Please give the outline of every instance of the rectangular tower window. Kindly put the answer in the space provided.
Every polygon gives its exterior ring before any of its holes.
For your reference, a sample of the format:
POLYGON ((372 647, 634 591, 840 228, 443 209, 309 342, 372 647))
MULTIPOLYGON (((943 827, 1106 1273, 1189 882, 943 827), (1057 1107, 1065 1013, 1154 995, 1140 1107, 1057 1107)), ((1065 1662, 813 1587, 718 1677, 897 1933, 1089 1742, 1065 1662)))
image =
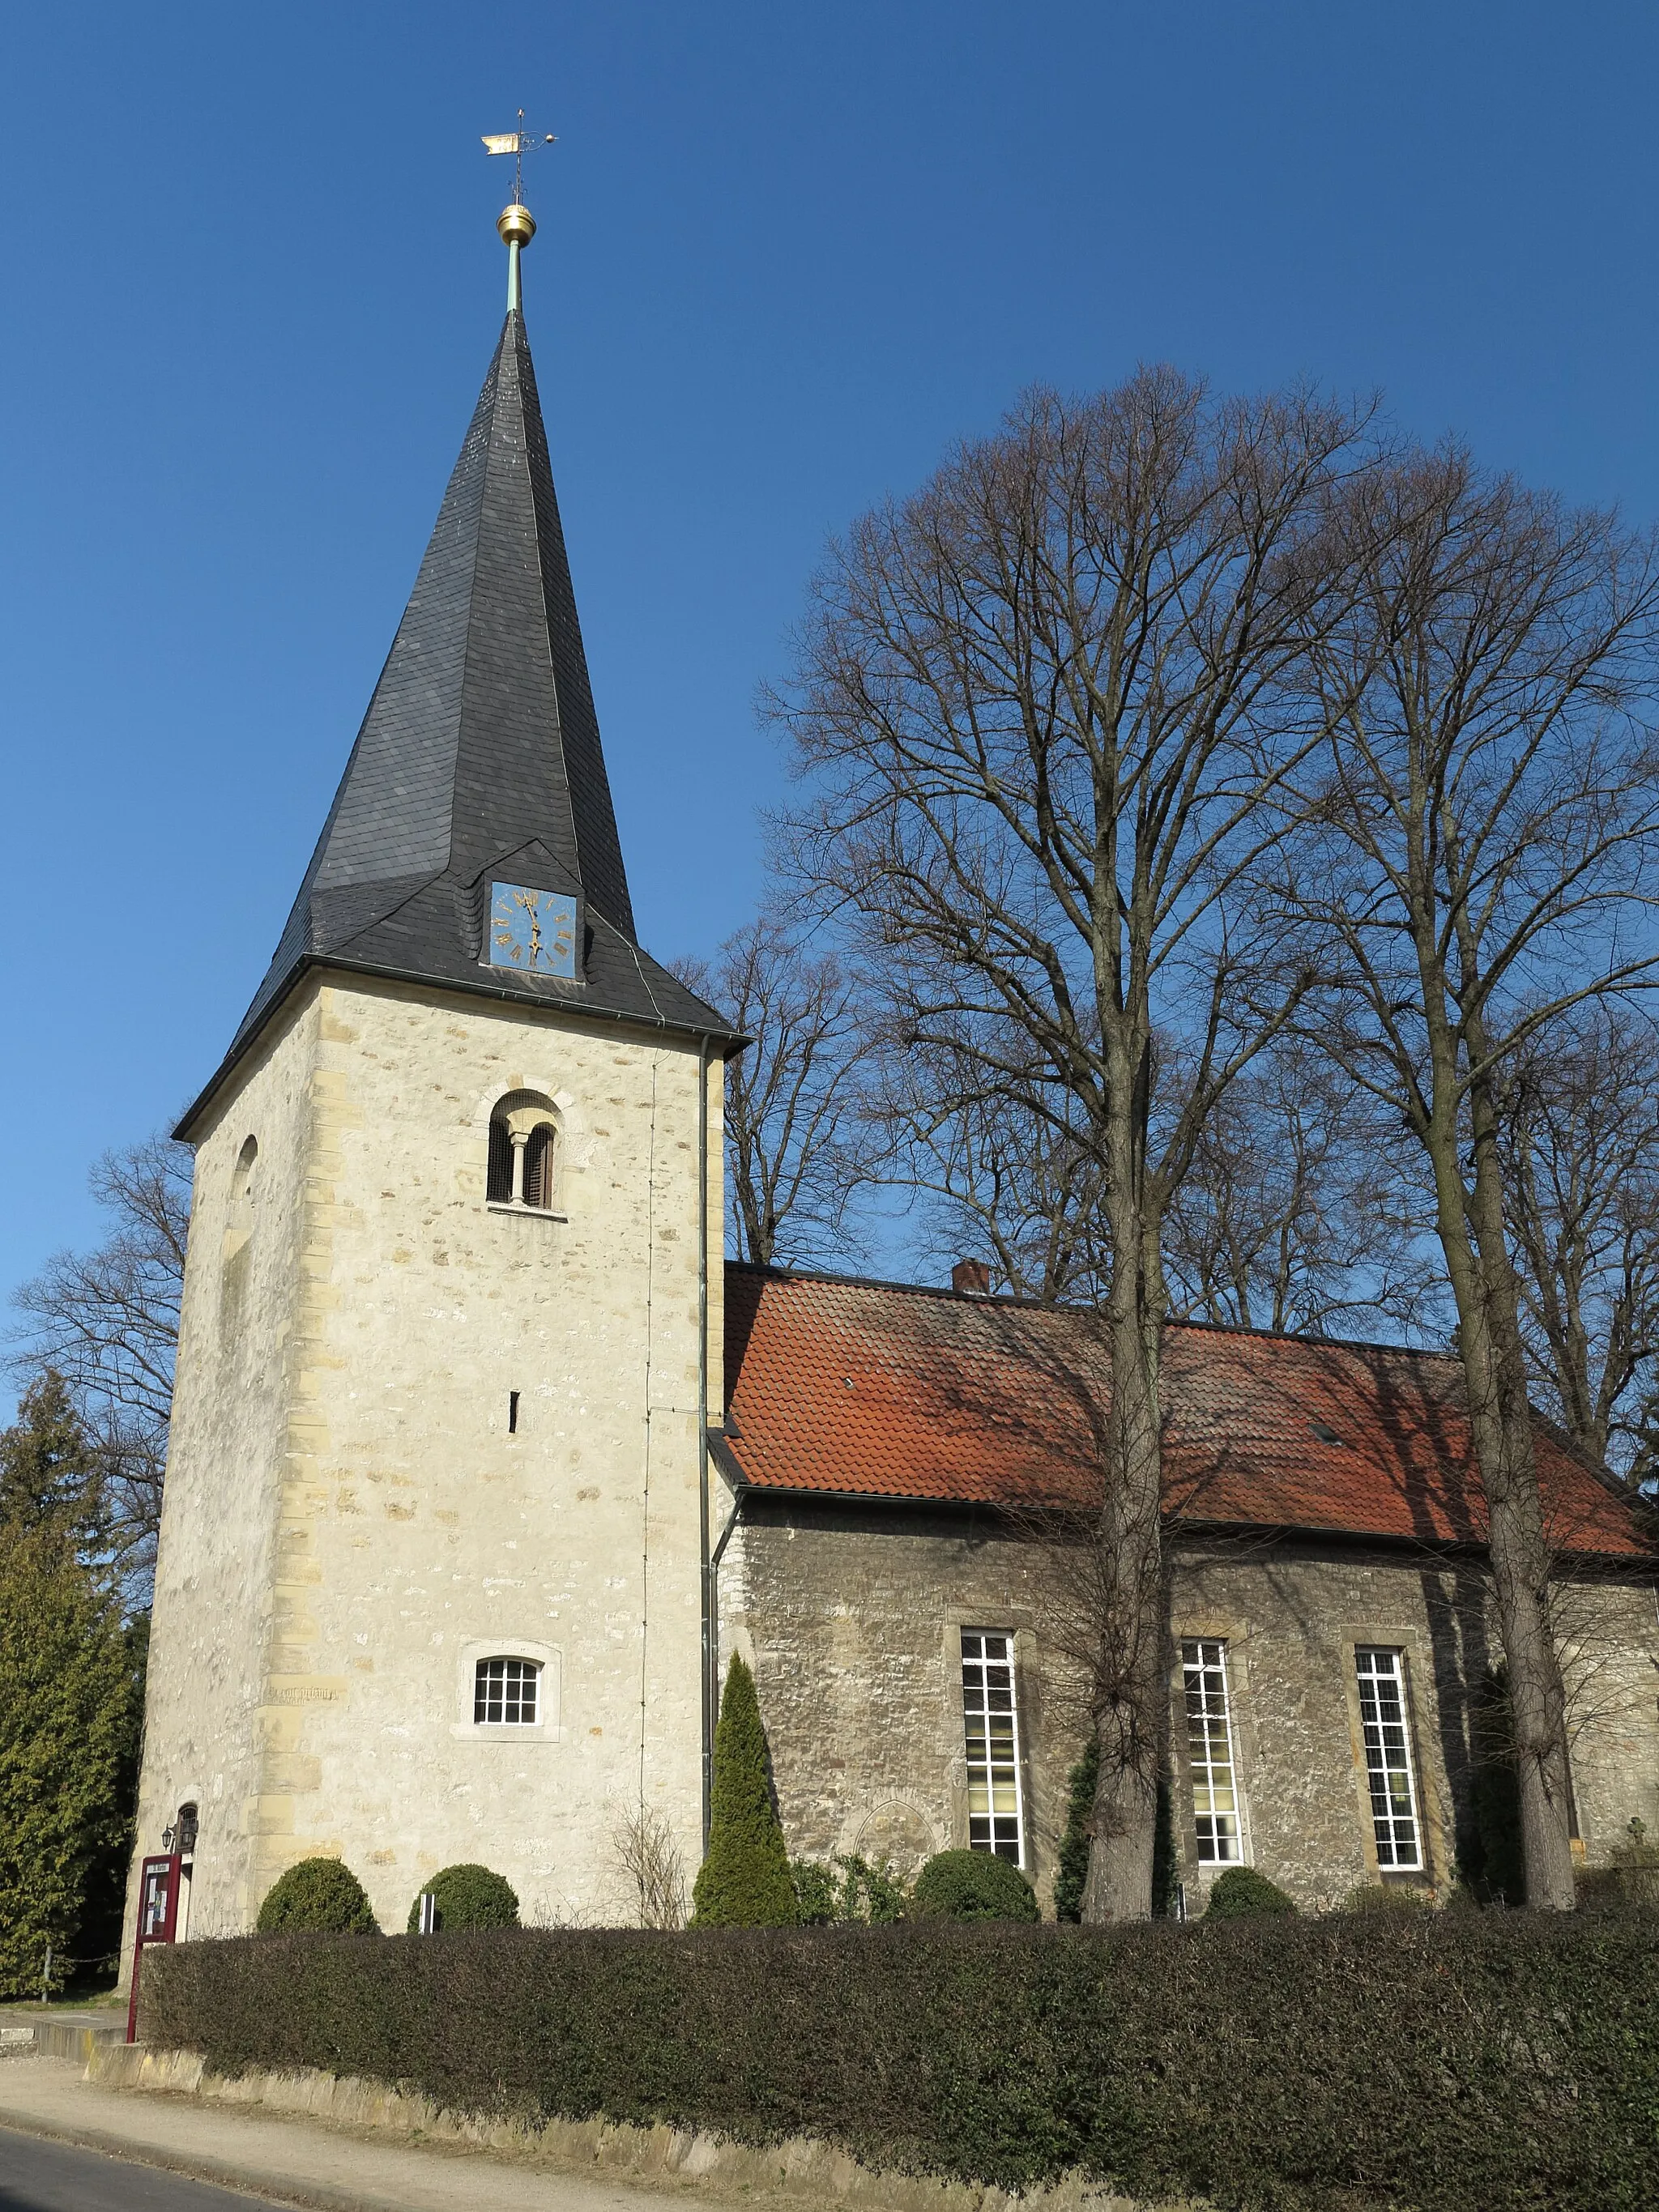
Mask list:
POLYGON ((1241 1861, 1242 1849, 1234 1741, 1231 1732, 1225 1644, 1221 1640, 1195 1639, 1184 1641, 1182 1647, 1188 1753, 1199 1861, 1207 1863, 1236 1863, 1241 1861))
POLYGON ((1012 1634, 964 1629, 960 1638, 971 1849, 998 1854, 1019 1865, 1023 1859, 1023 1826, 1012 1634))
POLYGON ((1356 1650, 1356 1666, 1367 1773, 1379 1868, 1385 1869, 1418 1869, 1422 1867, 1419 1819, 1408 1738, 1402 1653, 1395 1650, 1361 1647, 1356 1650))
POLYGON ((516 1434, 518 1427, 520 1394, 517 1390, 509 1391, 508 1425, 508 1434, 516 1434))
POLYGON ((475 1669, 474 1724, 537 1724, 539 1716, 539 1662, 518 1658, 503 1656, 479 1660, 475 1669))

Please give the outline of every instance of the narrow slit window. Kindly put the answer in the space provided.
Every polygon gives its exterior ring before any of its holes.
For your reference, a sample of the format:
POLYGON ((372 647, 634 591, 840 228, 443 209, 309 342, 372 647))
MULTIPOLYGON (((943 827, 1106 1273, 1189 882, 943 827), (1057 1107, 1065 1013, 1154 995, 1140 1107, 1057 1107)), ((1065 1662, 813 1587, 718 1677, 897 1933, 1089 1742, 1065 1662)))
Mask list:
POLYGON ((1395 1650, 1361 1647, 1356 1650, 1357 1675, 1368 1781, 1379 1869, 1386 1870, 1416 1870, 1421 1869, 1420 1827, 1410 1752, 1402 1654, 1395 1650))
POLYGON ((541 1668, 539 1662, 502 1656, 477 1661, 475 1679, 474 1723, 482 1725, 537 1725, 540 1712, 539 1684, 541 1668))
POLYGON ((997 1632, 963 1631, 961 1646, 970 1848, 1004 1856, 1018 1865, 1024 1858, 1023 1814, 1019 1777, 1019 1747, 1013 1635, 997 1632))
POLYGON ((518 1431, 520 1394, 517 1390, 509 1391, 508 1419, 508 1434, 516 1434, 518 1431))
POLYGON ((1234 1740, 1232 1732, 1225 1643, 1219 1640, 1184 1640, 1182 1648, 1188 1753, 1198 1857, 1204 1863, 1238 1863, 1243 1856, 1234 1740))

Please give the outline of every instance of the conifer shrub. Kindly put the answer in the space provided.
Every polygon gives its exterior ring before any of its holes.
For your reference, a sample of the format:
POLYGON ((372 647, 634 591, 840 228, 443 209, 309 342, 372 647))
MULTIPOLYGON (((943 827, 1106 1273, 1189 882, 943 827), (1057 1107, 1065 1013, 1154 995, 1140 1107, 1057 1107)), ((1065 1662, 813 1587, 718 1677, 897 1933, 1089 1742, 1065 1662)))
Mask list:
POLYGON ((708 1850, 694 1885, 691 1928, 776 1928, 795 1923, 799 1908, 783 1835, 772 1794, 769 1756, 752 1673, 739 1656, 733 1655, 721 1699, 714 1740, 710 1833, 708 1850))
POLYGON ((272 1887, 261 1906, 256 1925, 259 1935, 305 1932, 352 1935, 380 1933, 366 1893, 356 1876, 338 1859, 319 1856, 300 1861, 285 1871, 272 1887))
POLYGON ((422 1896, 431 1893, 436 1902, 436 1931, 518 1926, 520 1908, 518 1896, 506 1879, 479 1863, 464 1863, 444 1869, 426 1883, 412 1901, 407 1923, 408 1933, 419 1932, 422 1896))
POLYGON ((900 1926, 708 1930, 498 1929, 371 1942, 318 1936, 198 1942, 155 1950, 146 1961, 139 2028, 149 2044, 196 2050, 220 2073, 309 2068, 410 2087, 457 2115, 659 2124, 759 2145, 815 2136, 878 2167, 1015 2192, 1077 2172, 1104 2195, 1255 2212, 1642 2212, 1659 2203, 1659 1913, 1634 1905, 1616 1912, 1342 1914, 1104 1929, 909 1921, 900 1926))
POLYGON ((1061 1841, 1054 1894, 1056 1920, 1080 1923, 1082 1902, 1091 1859, 1093 1813, 1099 1774, 1099 1749, 1097 1739, 1091 1738, 1069 1776, 1067 1820, 1061 1841))
POLYGON ((1023 1873, 1009 1861, 990 1852, 954 1849, 936 1854, 920 1870, 912 1895, 916 1915, 967 1922, 1035 1922, 1041 1917, 1036 1895, 1023 1873))
POLYGON ((1471 1701, 1471 1765, 1468 1826, 1471 1832, 1468 1847, 1459 1850, 1462 1870, 1481 1902, 1522 1905, 1526 1900, 1519 1784, 1513 1755, 1513 1726, 1505 1668, 1486 1671, 1471 1701))
POLYGON ((1211 1888, 1204 1917, 1219 1919, 1238 1918, 1254 1916, 1295 1914, 1297 1908, 1284 1891, 1254 1869, 1243 1866, 1231 1867, 1217 1878, 1211 1888))

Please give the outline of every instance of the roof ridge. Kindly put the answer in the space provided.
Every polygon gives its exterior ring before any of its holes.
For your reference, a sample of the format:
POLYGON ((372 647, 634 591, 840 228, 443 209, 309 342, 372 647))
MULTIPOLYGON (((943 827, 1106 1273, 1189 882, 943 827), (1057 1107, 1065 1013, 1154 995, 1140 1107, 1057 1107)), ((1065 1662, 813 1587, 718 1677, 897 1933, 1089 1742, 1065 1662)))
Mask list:
MULTIPOLYGON (((804 1281, 934 1298, 968 1307, 1004 1309, 1098 1317, 1101 1309, 1078 1303, 1045 1300, 1017 1293, 960 1292, 950 1285, 921 1283, 791 1265, 728 1259, 725 1263, 727 1272, 748 1273, 783 1282, 804 1281)), ((1170 1316, 1164 1328, 1236 1338, 1258 1338, 1313 1347, 1384 1352, 1462 1367, 1456 1354, 1439 1349, 1371 1339, 1328 1336, 1293 1330, 1212 1322, 1188 1316, 1170 1316)))

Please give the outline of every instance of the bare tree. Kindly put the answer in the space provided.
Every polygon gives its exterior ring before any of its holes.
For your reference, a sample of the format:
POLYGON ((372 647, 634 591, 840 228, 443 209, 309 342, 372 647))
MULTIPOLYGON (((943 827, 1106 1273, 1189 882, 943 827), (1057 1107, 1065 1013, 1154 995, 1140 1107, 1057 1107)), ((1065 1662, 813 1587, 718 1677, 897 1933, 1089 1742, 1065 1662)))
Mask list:
POLYGON ((755 1265, 830 1255, 848 1247, 848 1203, 864 1176, 855 1092, 866 1047, 859 1000, 853 980, 833 954, 814 956, 781 923, 763 917, 728 938, 713 964, 684 960, 674 969, 683 981, 722 1011, 752 1042, 728 1066, 725 1119, 729 1198, 734 1233, 740 1255, 755 1265))
POLYGON ((1443 1275, 1427 1255, 1396 1131, 1382 1126, 1371 1102, 1324 1056, 1300 1040, 1291 1040, 1266 1054, 1221 1099, 1200 1138, 1192 1165, 1165 1218, 1164 1258, 1175 1314, 1217 1324, 1328 1335, 1382 1326, 1415 1337, 1436 1333, 1443 1275))
POLYGON ((1000 1022, 994 1069, 965 1036, 934 1036, 903 1049, 884 1049, 869 1093, 870 1121, 878 1134, 875 1179, 908 1194, 919 1216, 915 1240, 927 1265, 941 1273, 963 1256, 987 1259, 997 1287, 1042 1302, 1103 1302, 1109 1271, 1098 1164, 1088 1143, 1073 1127, 1076 1102, 1048 1079, 1030 1042, 1000 1022))
POLYGON ((1413 455, 1345 490, 1333 514, 1334 556, 1358 580, 1350 618, 1316 644, 1320 710, 1333 735, 1313 799, 1326 832, 1290 872, 1291 899, 1316 925, 1318 957, 1340 989, 1317 1033, 1347 1073, 1398 1117, 1419 1146, 1456 1313, 1516 1738, 1528 1898, 1536 1905, 1572 1906, 1563 1675, 1548 1627, 1550 1555, 1537 1477, 1518 1285, 1507 1242, 1503 1091, 1517 1053, 1569 1006, 1647 977, 1644 948, 1626 940, 1632 900, 1645 893, 1659 762, 1641 714, 1658 588, 1653 546, 1600 514, 1571 514, 1510 480, 1480 476, 1461 450, 1413 455))
POLYGON ((1028 395, 998 436, 959 448, 918 495, 862 519, 817 576, 790 685, 774 701, 811 787, 787 826, 792 861, 810 897, 844 915, 908 1050, 966 1041, 988 1097, 1040 1054, 1053 1084, 1030 1095, 1060 1132, 1081 1138, 1099 1180, 1109 1270, 1110 1407, 1103 1470, 1103 1555, 1113 1577, 1093 1705, 1101 1771, 1085 1918, 1145 1917, 1150 1909, 1157 1784, 1168 1735, 1160 1531, 1160 1345, 1167 1298, 1159 1249, 1164 1218, 1218 1097, 1286 1020, 1303 983, 1279 976, 1278 946, 1237 893, 1262 831, 1262 805, 1310 741, 1285 678, 1329 596, 1328 570, 1311 558, 1316 495, 1337 470, 1358 464, 1361 422, 1304 393, 1222 404, 1169 370, 1148 370, 1117 390, 1073 404, 1044 391, 1028 395), (1155 1148, 1152 1117, 1154 1042, 1162 1030, 1182 1038, 1187 1086, 1155 1148))
POLYGON ((191 1187, 192 1154, 187 1146, 158 1137, 105 1155, 90 1172, 90 1190, 112 1224, 104 1241, 88 1253, 60 1252, 13 1295, 21 1322, 12 1333, 14 1370, 28 1379, 52 1370, 62 1377, 81 1423, 96 1449, 124 1572, 141 1586, 152 1568, 160 1516, 191 1187))
POLYGON ((1659 1037, 1648 1020, 1603 1004, 1575 1009, 1529 1039, 1507 1074, 1500 1141, 1506 1208, 1517 1261, 1523 1334, 1538 1394, 1577 1445, 1595 1460, 1628 1470, 1643 1444, 1647 1407, 1659 1382, 1659 1037))

